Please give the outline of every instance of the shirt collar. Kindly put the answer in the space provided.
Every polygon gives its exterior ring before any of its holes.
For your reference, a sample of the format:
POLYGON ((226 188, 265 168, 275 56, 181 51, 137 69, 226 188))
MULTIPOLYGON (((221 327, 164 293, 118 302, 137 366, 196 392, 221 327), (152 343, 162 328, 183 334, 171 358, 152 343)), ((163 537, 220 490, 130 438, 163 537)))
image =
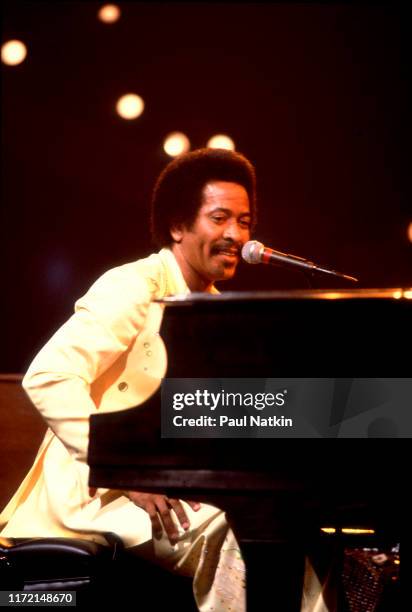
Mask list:
MULTIPOLYGON (((166 295, 186 295, 191 292, 186 283, 179 265, 172 251, 168 248, 163 248, 158 253, 161 260, 167 271, 166 278, 166 295)), ((213 284, 208 292, 212 294, 219 294, 219 292, 213 284)))

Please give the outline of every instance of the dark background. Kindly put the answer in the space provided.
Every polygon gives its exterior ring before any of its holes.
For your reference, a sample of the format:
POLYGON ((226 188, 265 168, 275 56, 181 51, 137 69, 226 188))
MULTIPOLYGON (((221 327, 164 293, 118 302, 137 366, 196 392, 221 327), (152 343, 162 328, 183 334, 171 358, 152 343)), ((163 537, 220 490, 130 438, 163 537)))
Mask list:
MULTIPOLYGON (((71 313, 74 302, 104 270, 149 254, 152 250, 148 228, 149 199, 154 180, 170 158, 162 151, 163 138, 171 131, 184 131, 195 148, 203 146, 212 135, 223 132, 233 137, 237 148, 256 165, 258 179, 259 221, 255 237, 276 249, 293 253, 360 278, 360 287, 391 287, 412 285, 412 246, 407 237, 407 227, 412 218, 410 203, 410 22, 400 4, 313 3, 119 3, 123 16, 110 26, 97 21, 98 2, 4 2, 2 10, 2 42, 18 37, 28 45, 28 57, 19 67, 2 66, 2 176, 3 316, 6 334, 2 347, 2 371, 23 372, 40 346, 71 313), (147 108, 135 122, 121 119, 114 110, 118 97, 131 91, 142 95, 147 108)), ((241 265, 236 279, 220 289, 281 289, 308 288, 307 278, 296 271, 241 265)), ((332 286, 331 280, 321 279, 316 286, 332 286)))

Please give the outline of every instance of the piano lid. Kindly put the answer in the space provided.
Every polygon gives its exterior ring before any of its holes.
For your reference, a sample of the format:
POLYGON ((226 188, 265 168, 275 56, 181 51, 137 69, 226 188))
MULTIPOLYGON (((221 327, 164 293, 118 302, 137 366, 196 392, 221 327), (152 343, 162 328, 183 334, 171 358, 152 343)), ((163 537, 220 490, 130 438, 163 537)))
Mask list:
POLYGON ((412 288, 378 288, 374 289, 350 289, 328 290, 323 289, 307 290, 277 291, 234 291, 224 292, 220 294, 213 294, 201 292, 195 292, 187 294, 180 294, 157 300, 156 301, 169 305, 188 305, 207 302, 234 302, 257 301, 280 300, 299 300, 303 299, 318 300, 365 299, 412 299, 412 288))

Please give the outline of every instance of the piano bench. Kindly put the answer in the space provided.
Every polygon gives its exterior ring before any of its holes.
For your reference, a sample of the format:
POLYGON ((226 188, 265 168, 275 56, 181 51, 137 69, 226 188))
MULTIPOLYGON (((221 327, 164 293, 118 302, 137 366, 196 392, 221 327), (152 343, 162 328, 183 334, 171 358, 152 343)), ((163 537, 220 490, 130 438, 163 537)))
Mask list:
POLYGON ((114 534, 105 534, 108 546, 82 539, 52 537, 20 538, 0 538, 0 580, 2 587, 11 590, 19 590, 29 592, 38 590, 59 591, 85 591, 95 586, 119 557, 124 547, 121 539, 114 534))
POLYGON ((192 579, 170 573, 154 564, 128 552, 119 536, 111 533, 104 533, 108 546, 81 539, 52 537, 38 538, 0 538, 0 590, 32 592, 37 591, 49 591, 53 592, 72 591, 76 592, 77 606, 89 608, 97 604, 118 606, 123 604, 127 607, 133 602, 138 602, 143 606, 139 610, 145 610, 154 603, 170 607, 172 601, 180 601, 179 609, 185 612, 193 612, 197 610, 193 596, 192 579))

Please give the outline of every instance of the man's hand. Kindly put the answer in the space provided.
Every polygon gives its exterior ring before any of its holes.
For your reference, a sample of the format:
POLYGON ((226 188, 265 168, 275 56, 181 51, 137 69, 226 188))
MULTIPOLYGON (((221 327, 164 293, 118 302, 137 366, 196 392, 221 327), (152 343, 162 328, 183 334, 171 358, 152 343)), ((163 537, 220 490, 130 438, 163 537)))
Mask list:
MULTIPOLYGON (((171 515, 171 509, 173 509, 183 529, 187 530, 190 526, 189 520, 183 507, 180 501, 176 499, 167 497, 166 495, 131 491, 124 492, 132 502, 146 511, 149 515, 151 520, 154 537, 160 538, 162 534, 162 523, 171 544, 175 544, 179 535, 175 524, 171 515)), ((200 510, 200 502, 186 501, 194 511, 200 510)))

